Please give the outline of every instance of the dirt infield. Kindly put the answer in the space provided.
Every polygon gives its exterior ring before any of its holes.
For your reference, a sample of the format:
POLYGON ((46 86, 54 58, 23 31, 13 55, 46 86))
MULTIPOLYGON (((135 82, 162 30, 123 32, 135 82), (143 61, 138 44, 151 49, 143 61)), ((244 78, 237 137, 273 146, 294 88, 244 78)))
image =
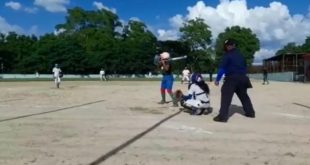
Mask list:
MULTIPOLYGON (((0 165, 86 165, 90 164, 133 165, 198 165, 202 164, 219 165, 310 165, 310 84, 272 82, 268 85, 263 86, 260 82, 253 82, 254 88, 249 91, 257 116, 254 120, 243 116, 241 104, 235 95, 231 109, 231 117, 228 123, 216 123, 211 119, 218 113, 220 96, 220 88, 210 84, 213 113, 201 116, 192 116, 175 108, 171 107, 171 103, 164 105, 156 104, 159 100, 159 82, 115 82, 74 81, 62 83, 61 89, 55 89, 52 82, 0 82, 0 165)), ((186 89, 186 85, 182 85, 177 81, 175 88, 186 89)))

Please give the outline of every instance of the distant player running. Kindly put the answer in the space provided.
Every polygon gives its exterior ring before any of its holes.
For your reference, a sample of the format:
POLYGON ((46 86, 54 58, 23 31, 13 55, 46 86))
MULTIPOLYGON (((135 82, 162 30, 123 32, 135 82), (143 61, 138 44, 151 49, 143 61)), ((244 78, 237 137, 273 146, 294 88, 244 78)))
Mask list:
POLYGON ((53 76, 56 87, 59 88, 60 86, 60 84, 62 75, 61 71, 62 72, 58 65, 59 64, 55 64, 55 66, 52 71, 53 72, 53 76))
POLYGON ((106 77, 105 70, 102 68, 99 73, 100 75, 100 80, 102 81, 104 81, 102 80, 107 81, 106 77))

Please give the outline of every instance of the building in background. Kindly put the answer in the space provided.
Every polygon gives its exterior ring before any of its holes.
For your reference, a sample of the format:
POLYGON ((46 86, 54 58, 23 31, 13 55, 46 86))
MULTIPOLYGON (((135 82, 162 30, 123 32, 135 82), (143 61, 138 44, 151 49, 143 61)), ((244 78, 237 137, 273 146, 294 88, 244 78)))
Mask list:
POLYGON ((282 73, 286 72, 287 73, 291 72, 293 75, 293 79, 294 81, 298 81, 309 82, 310 80, 310 53, 285 53, 287 54, 282 54, 268 58, 269 59, 264 59, 263 65, 266 67, 269 73, 282 73))

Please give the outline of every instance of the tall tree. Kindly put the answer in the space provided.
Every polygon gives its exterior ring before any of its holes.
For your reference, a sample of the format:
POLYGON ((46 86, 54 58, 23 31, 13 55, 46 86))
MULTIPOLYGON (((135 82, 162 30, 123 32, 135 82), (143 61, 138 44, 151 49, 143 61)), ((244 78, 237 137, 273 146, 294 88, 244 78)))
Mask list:
POLYGON ((276 56, 277 55, 288 53, 298 53, 302 52, 302 48, 303 50, 302 46, 295 45, 297 44, 293 42, 292 42, 290 43, 289 43, 286 45, 281 49, 276 52, 276 56))
POLYGON ((209 64, 200 62, 205 60, 210 62, 211 56, 210 51, 208 50, 211 43, 211 39, 212 35, 211 31, 209 29, 210 27, 205 23, 203 19, 199 18, 195 18, 197 19, 190 20, 184 23, 184 26, 180 28, 181 36, 181 41, 182 41, 188 44, 190 48, 189 58, 191 59, 191 66, 192 70, 205 71, 212 65, 206 66, 204 66, 209 64))
POLYGON ((256 34, 253 33, 251 29, 238 26, 232 26, 234 27, 229 27, 225 29, 225 32, 219 34, 217 39, 215 48, 216 54, 216 63, 218 64, 224 53, 224 48, 223 50, 224 45, 224 41, 231 38, 237 41, 237 46, 238 48, 245 57, 247 64, 250 65, 253 63, 254 57, 255 52, 259 50, 260 48, 260 44, 259 40, 256 35, 256 34))
POLYGON ((305 42, 301 47, 302 51, 306 53, 310 53, 310 36, 308 36, 305 41, 305 42))
POLYGON ((71 9, 68 10, 68 15, 66 18, 66 23, 57 25, 56 29, 60 30, 63 29, 65 33, 71 34, 74 33, 82 31, 82 30, 91 28, 98 29, 102 30, 109 34, 111 34, 114 36, 118 34, 118 33, 115 29, 120 26, 121 26, 118 16, 114 13, 106 9, 104 9, 93 11, 92 10, 88 11, 78 7, 71 9))
MULTIPOLYGON (((1 35, 1 40, 3 41, 0 41, 1 45, 0 47, 2 63, 4 71, 8 72, 21 73, 29 72, 29 69, 27 72, 25 64, 30 58, 35 50, 35 46, 34 46, 37 40, 36 36, 32 36, 20 35, 14 32, 11 32, 6 35, 1 35)), ((34 70, 31 71, 34 72, 34 70)))
POLYGON ((90 72, 96 72, 102 67, 113 69, 114 60, 112 59, 117 57, 119 50, 119 43, 120 35, 119 30, 122 26, 117 15, 109 10, 104 9, 93 11, 87 11, 80 8, 75 8, 68 10, 68 15, 66 18, 66 23, 57 25, 56 29, 64 31, 61 35, 73 35, 78 41, 85 50, 89 65, 85 66, 86 70, 90 72))
MULTIPOLYGON (((124 38, 122 47, 123 47, 122 55, 121 55, 119 60, 121 61, 120 66, 126 67, 126 71, 129 71, 129 73, 146 73, 152 70, 152 60, 155 53, 155 51, 156 47, 155 47, 157 40, 153 33, 149 31, 144 23, 139 21, 132 20, 127 23, 129 24, 125 26, 123 36, 124 38)), ((121 71, 124 72, 125 70, 121 71)))

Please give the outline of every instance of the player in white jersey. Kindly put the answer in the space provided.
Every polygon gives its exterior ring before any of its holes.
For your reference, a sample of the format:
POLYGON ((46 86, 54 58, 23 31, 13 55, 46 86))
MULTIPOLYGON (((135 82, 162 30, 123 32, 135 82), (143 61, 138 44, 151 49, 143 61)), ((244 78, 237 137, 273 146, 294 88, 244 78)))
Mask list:
POLYGON ((100 80, 103 81, 103 80, 107 81, 106 77, 105 70, 102 68, 99 73, 100 75, 100 80))
POLYGON ((185 68, 182 72, 182 78, 181 83, 183 84, 184 81, 189 83, 190 79, 190 71, 186 66, 185 68))
POLYGON ((61 80, 62 74, 62 72, 58 65, 59 64, 55 64, 55 66, 52 71, 53 72, 53 76, 56 87, 59 88, 61 80))

